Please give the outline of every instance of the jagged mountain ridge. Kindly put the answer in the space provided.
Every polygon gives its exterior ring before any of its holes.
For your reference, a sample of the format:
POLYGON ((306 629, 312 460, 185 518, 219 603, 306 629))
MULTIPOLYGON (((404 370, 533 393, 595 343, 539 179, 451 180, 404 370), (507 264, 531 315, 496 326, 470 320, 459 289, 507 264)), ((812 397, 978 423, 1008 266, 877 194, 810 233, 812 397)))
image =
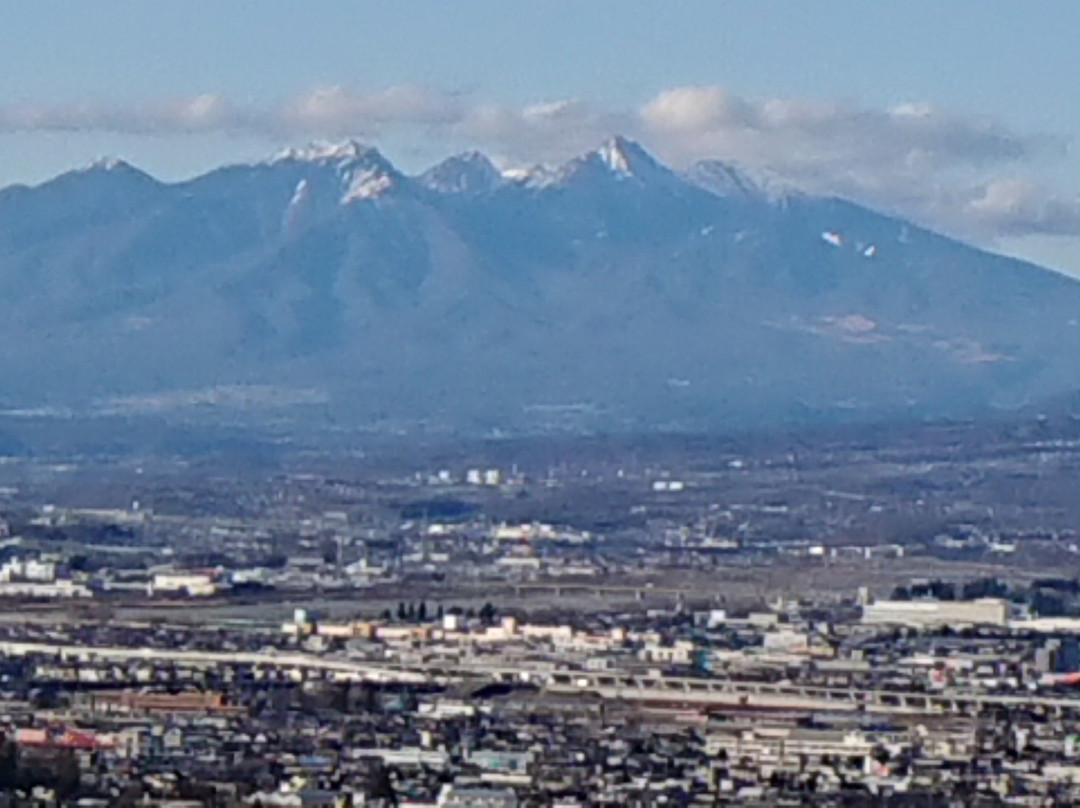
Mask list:
MULTIPOLYGON (((967 414, 989 405, 1014 406, 1077 387, 1079 284, 1056 273, 976 249, 843 200, 818 197, 756 181, 732 166, 712 161, 676 173, 632 141, 616 138, 560 167, 501 173, 478 152, 453 157, 416 178, 407 176, 376 150, 355 142, 290 150, 258 164, 228 166, 182 183, 164 184, 123 162, 103 162, 32 188, 12 187, 0 192, 0 292, 9 307, 0 359, 9 407, 56 405, 84 410, 119 400, 161 409, 236 403, 199 390, 307 390, 342 422, 361 424, 380 417, 422 418, 471 429, 563 422, 600 428, 710 428, 793 419, 967 414)), ((263 399, 255 397, 245 417, 262 418, 263 399)))

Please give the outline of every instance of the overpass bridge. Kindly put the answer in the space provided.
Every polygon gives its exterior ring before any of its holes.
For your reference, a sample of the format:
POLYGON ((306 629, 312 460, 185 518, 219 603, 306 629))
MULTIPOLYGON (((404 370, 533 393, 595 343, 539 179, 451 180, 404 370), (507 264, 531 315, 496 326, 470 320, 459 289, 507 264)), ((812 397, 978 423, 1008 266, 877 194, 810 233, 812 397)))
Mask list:
POLYGON ((1056 716, 1080 716, 1080 698, 1024 692, 996 693, 950 689, 928 692, 852 687, 826 687, 787 681, 775 683, 718 678, 680 677, 610 671, 561 670, 551 666, 498 665, 477 661, 440 660, 422 664, 388 664, 291 651, 235 652, 152 648, 96 647, 59 643, 0 641, 0 657, 37 657, 48 665, 101 666, 115 665, 166 666, 207 670, 246 667, 258 672, 272 671, 294 681, 362 682, 424 686, 443 686, 462 682, 530 684, 552 694, 572 695, 624 702, 708 708, 780 709, 891 714, 979 714, 997 709, 1024 708, 1056 716))
POLYGON ((840 712, 864 712, 884 714, 977 714, 1000 708, 1024 708, 1059 716, 1069 715, 1080 716, 1080 698, 1073 698, 1023 693, 1002 694, 973 691, 947 690, 936 692, 922 692, 865 688, 833 688, 788 682, 775 683, 713 678, 639 676, 606 672, 555 671, 547 675, 544 689, 557 693, 590 693, 610 700, 707 707, 730 707, 840 712))
POLYGON ((720 596, 716 593, 704 592, 700 589, 654 586, 650 584, 606 584, 601 582, 573 580, 565 581, 547 579, 512 584, 511 588, 515 596, 521 597, 531 595, 552 594, 558 597, 569 594, 581 594, 602 598, 625 598, 640 601, 650 598, 670 598, 678 600, 712 601, 720 596))
POLYGON ((149 665, 166 664, 196 668, 247 667, 322 674, 328 679, 346 681, 392 682, 407 684, 430 684, 434 680, 427 673, 398 666, 370 664, 353 660, 296 652, 267 651, 249 652, 231 652, 175 649, 86 646, 57 643, 0 641, 0 656, 17 658, 31 656, 84 665, 142 663, 149 665))

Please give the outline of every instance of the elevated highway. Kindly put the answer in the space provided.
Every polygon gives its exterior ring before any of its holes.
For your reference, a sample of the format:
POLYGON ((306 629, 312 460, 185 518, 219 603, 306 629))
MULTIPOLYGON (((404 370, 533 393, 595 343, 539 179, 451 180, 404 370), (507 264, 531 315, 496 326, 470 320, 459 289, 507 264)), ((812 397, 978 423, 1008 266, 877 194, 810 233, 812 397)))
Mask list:
POLYGON ((729 706, 769 709, 798 709, 835 712, 863 712, 887 714, 976 714, 999 708, 1027 708, 1055 715, 1080 715, 1080 699, 1024 693, 1002 694, 954 690, 923 692, 861 688, 832 688, 788 682, 779 683, 753 682, 720 678, 698 678, 639 676, 611 673, 555 671, 547 675, 544 687, 552 693, 593 693, 603 699, 722 707, 729 706))
POLYGON ((512 584, 512 590, 517 597, 526 597, 532 595, 554 595, 558 597, 571 594, 579 594, 601 598, 622 598, 640 601, 649 598, 667 598, 679 600, 709 601, 717 598, 719 594, 706 592, 698 589, 658 586, 643 584, 632 585, 620 584, 608 584, 596 581, 546 579, 512 584))
POLYGON ((591 696, 614 701, 697 707, 704 709, 728 707, 892 714, 978 714, 996 709, 1025 708, 1052 715, 1080 717, 1080 698, 1034 692, 994 693, 953 689, 929 692, 813 686, 792 682, 770 683, 719 678, 700 678, 646 675, 609 671, 600 672, 561 670, 551 667, 502 666, 485 662, 435 661, 421 665, 378 663, 309 653, 277 651, 235 652, 115 647, 95 647, 58 643, 0 641, 0 656, 12 658, 33 657, 50 664, 93 667, 115 665, 170 666, 199 669, 246 668, 281 672, 296 681, 362 682, 425 685, 447 685, 461 682, 531 684, 553 694, 591 696))
POLYGON ((229 652, 149 648, 99 647, 50 643, 0 641, 0 656, 19 658, 31 656, 49 658, 64 662, 92 665, 96 663, 124 663, 169 664, 198 668, 213 668, 246 666, 254 668, 271 668, 328 674, 325 678, 362 681, 429 684, 433 678, 424 672, 395 666, 369 664, 353 660, 295 652, 262 651, 256 652, 229 652))

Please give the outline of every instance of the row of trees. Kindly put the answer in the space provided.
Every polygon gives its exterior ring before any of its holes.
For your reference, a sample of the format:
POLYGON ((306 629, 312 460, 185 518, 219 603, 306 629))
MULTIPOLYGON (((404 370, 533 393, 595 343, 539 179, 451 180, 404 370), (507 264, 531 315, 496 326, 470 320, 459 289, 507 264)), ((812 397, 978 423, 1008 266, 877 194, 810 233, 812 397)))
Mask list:
POLYGON ((990 597, 1004 598, 1010 595, 1009 587, 995 578, 985 578, 967 582, 959 586, 951 582, 937 580, 905 586, 897 586, 892 593, 892 600, 909 600, 927 598, 944 601, 967 600, 990 597))
POLYGON ((498 619, 498 610, 492 603, 487 602, 478 610, 471 608, 464 609, 454 606, 444 610, 443 604, 438 604, 432 612, 425 601, 416 602, 403 602, 398 603, 396 614, 388 608, 383 611, 382 618, 388 621, 395 618, 400 622, 408 622, 423 623, 432 617, 437 620, 442 620, 446 614, 461 615, 469 619, 479 618, 486 626, 492 624, 498 619))
POLYGON ((893 600, 911 600, 928 598, 942 601, 971 600, 990 597, 1010 599, 1013 603, 1027 603, 1035 614, 1050 617, 1074 615, 1080 611, 1075 583, 1066 579, 1048 579, 1035 581, 1031 586, 1014 589, 994 577, 974 580, 961 584, 938 580, 904 586, 896 586, 891 594, 893 600))

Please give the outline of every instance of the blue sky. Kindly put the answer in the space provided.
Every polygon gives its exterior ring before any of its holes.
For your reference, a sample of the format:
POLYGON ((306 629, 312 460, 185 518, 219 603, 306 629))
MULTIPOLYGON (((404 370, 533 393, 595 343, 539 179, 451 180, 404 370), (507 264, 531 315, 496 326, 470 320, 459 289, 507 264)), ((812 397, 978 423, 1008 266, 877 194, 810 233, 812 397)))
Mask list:
POLYGON ((617 129, 639 139, 669 163, 685 164, 704 157, 728 159, 819 192, 837 193, 913 218, 974 241, 1080 273, 1080 160, 1076 153, 1080 108, 1068 92, 1080 70, 1080 2, 976 2, 811 2, 633 1, 400 0, 393 2, 303 2, 199 0, 169 3, 128 0, 0 0, 0 48, 7 68, 0 75, 0 183, 35 182, 103 155, 120 156, 167 180, 188 176, 226 162, 259 158, 279 148, 313 139, 353 136, 373 142, 406 170, 417 170, 457 149, 479 147, 506 163, 561 160, 617 129))

